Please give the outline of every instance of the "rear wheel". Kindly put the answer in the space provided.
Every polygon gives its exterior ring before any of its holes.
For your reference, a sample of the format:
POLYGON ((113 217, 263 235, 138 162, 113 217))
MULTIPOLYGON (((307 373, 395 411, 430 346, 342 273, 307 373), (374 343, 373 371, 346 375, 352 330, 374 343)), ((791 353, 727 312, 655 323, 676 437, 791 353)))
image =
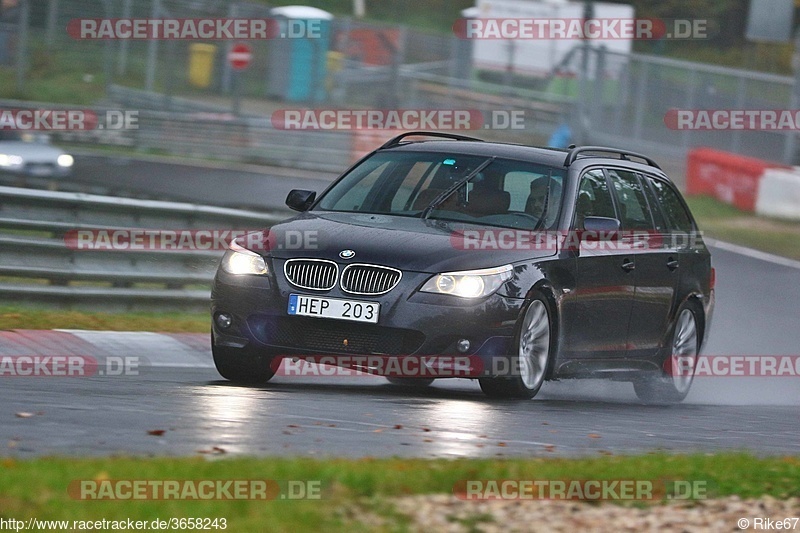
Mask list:
POLYGON ((267 382, 273 377, 275 372, 272 368, 273 357, 266 355, 254 353, 250 348, 235 348, 224 346, 216 346, 212 334, 212 355, 218 373, 224 378, 235 383, 258 384, 267 382))
POLYGON ((648 404, 668 404, 679 403, 687 396, 693 381, 698 355, 700 338, 698 334, 697 319, 691 306, 684 304, 679 310, 677 319, 673 330, 670 355, 664 364, 662 374, 643 378, 634 382, 634 388, 639 399, 648 404))
POLYGON ((537 296, 528 306, 515 339, 516 353, 512 360, 512 377, 494 377, 482 378, 478 381, 484 393, 491 397, 528 399, 534 397, 540 389, 545 379, 550 358, 553 348, 551 314, 547 303, 541 296, 537 296))

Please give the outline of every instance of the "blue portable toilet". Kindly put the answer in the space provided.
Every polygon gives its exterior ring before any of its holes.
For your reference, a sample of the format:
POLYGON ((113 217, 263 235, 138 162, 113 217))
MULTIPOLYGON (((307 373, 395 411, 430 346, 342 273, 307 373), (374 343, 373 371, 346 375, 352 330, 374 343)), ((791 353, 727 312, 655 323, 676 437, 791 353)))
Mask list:
POLYGON ((323 10, 308 6, 284 6, 273 8, 270 12, 271 17, 277 20, 281 34, 269 42, 269 77, 267 85, 268 96, 274 97, 293 102, 319 102, 324 100, 326 95, 325 83, 327 74, 327 58, 330 47, 333 15, 323 10))

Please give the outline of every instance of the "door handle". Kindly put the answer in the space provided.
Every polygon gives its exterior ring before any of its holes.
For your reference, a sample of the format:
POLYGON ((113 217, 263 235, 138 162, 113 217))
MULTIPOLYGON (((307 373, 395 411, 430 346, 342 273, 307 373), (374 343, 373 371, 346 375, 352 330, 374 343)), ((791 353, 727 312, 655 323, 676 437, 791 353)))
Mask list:
POLYGON ((621 267, 624 271, 629 272, 633 271, 635 268, 635 263, 632 261, 627 259, 622 263, 621 267))
POLYGON ((679 261, 672 258, 669 258, 668 262, 667 263, 667 267, 672 271, 676 270, 679 266, 679 261))

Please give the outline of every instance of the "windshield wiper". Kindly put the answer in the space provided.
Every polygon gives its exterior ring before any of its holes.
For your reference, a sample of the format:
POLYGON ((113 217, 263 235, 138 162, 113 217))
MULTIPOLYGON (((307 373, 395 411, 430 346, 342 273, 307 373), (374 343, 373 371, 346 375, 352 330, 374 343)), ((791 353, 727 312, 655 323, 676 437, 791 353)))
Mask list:
POLYGON ((432 211, 442 203, 461 187, 467 183, 479 173, 492 163, 497 158, 493 156, 485 161, 466 176, 450 187, 441 193, 422 211, 421 216, 422 219, 427 219, 432 211))

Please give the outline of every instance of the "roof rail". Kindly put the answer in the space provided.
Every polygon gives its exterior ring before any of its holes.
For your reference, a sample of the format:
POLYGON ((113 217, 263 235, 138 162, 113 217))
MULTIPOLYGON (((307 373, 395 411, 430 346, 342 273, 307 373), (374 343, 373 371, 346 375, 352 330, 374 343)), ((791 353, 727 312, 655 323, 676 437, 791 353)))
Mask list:
POLYGON ((661 168, 652 158, 635 152, 606 147, 596 146, 579 146, 570 149, 565 160, 564 166, 569 166, 578 159, 578 157, 581 153, 590 152, 600 152, 618 155, 619 159, 629 161, 629 157, 635 157, 643 160, 650 166, 659 169, 661 168))
POLYGON ((412 131, 403 133, 391 139, 379 148, 382 149, 398 146, 404 138, 411 136, 424 136, 442 138, 463 141, 468 141, 485 142, 481 139, 461 135, 448 133, 421 131, 412 131))

